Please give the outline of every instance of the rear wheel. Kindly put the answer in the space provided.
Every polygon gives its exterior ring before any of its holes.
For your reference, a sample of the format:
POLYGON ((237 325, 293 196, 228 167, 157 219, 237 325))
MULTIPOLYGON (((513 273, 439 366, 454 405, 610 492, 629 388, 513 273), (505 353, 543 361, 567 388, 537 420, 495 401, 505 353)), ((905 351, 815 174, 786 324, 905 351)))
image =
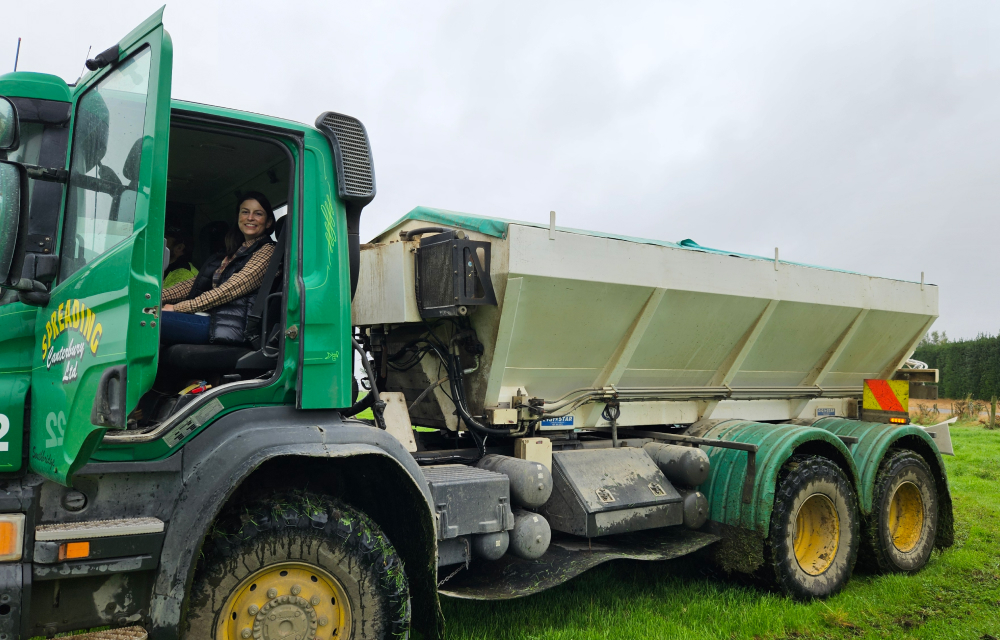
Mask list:
POLYGON ((802 599, 830 596, 840 591, 850 578, 856 560, 859 543, 859 524, 855 492, 841 469, 830 460, 815 456, 794 456, 783 468, 779 476, 769 534, 770 567, 779 586, 791 596, 802 599))
POLYGON ((930 469, 924 459, 913 451, 901 450, 888 454, 881 464, 874 488, 872 512, 866 521, 865 542, 866 552, 873 556, 880 570, 888 572, 911 572, 919 570, 927 563, 934 546, 938 516, 938 498, 936 484, 930 469))
POLYGON ((366 515, 347 506, 314 496, 279 497, 247 509, 235 531, 217 531, 205 546, 205 561, 196 574, 190 601, 186 638, 219 640, 334 639, 407 637, 410 617, 408 586, 401 563, 389 541, 366 515))

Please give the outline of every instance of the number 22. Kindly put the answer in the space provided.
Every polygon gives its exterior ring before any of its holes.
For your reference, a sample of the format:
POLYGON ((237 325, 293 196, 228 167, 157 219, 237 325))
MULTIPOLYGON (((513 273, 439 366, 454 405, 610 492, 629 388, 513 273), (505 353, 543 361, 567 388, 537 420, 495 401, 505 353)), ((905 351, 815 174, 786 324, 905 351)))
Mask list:
MULTIPOLYGON (((66 415, 61 411, 57 415, 52 412, 48 413, 46 417, 46 429, 50 437, 46 440, 45 445, 46 448, 62 445, 65 431, 66 415), (57 427, 59 433, 57 437, 52 427, 57 427)), ((1 446, 0 451, 4 450, 1 446)))

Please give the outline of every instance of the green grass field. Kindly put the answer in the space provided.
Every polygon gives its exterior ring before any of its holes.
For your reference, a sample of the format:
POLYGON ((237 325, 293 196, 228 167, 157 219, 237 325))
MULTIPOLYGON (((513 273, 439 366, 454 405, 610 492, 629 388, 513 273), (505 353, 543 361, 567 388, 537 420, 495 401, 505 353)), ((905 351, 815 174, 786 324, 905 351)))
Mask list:
POLYGON ((956 545, 943 552, 935 552, 926 568, 915 575, 875 575, 858 565, 850 585, 839 595, 823 602, 799 603, 732 576, 719 575, 697 557, 663 562, 617 561, 597 568, 558 588, 524 599, 495 603, 481 603, 443 599, 449 640, 466 639, 654 639, 915 638, 995 640, 1000 637, 1000 431, 992 432, 970 425, 951 428, 957 457, 945 456, 953 498, 956 523, 956 545))

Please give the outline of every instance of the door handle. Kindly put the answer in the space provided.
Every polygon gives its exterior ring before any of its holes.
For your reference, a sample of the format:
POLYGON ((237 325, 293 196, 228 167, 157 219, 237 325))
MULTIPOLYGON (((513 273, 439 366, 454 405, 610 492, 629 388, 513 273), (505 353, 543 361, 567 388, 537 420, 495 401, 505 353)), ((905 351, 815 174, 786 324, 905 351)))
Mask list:
POLYGON ((126 385, 127 365, 117 365, 105 369, 100 379, 91 414, 91 421, 92 425, 120 429, 124 429, 127 423, 126 406, 126 385))

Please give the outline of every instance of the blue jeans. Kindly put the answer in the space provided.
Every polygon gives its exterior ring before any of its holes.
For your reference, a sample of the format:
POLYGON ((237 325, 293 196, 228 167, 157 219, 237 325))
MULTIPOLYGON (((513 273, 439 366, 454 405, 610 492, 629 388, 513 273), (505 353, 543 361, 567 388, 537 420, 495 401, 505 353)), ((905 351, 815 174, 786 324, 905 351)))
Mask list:
POLYGON ((162 344, 190 344, 205 345, 209 344, 209 333, 210 317, 170 311, 162 311, 160 321, 160 340, 162 344))

